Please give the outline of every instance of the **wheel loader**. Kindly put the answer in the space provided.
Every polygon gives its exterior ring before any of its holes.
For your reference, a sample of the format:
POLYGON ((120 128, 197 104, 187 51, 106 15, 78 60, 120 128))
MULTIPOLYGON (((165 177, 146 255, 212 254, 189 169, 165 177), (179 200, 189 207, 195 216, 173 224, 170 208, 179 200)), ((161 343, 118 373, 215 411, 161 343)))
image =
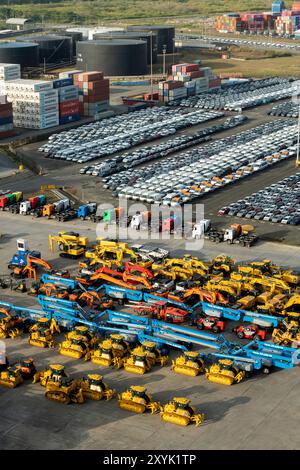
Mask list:
POLYGON ((47 382, 46 387, 45 397, 49 400, 65 404, 74 403, 80 404, 84 403, 84 399, 83 392, 80 386, 80 381, 72 379, 68 377, 61 377, 59 381, 54 381, 51 379, 47 382))
POLYGON ((101 400, 105 398, 107 400, 111 400, 114 396, 116 392, 114 389, 109 388, 109 386, 103 381, 103 377, 99 374, 88 374, 85 379, 84 377, 80 383, 80 387, 82 391, 84 398, 89 398, 95 400, 101 400))
POLYGON ((129 354, 129 346, 122 336, 117 334, 112 334, 109 339, 104 340, 100 345, 90 352, 90 358, 93 363, 102 366, 107 367, 114 366, 120 369, 123 365, 123 360, 125 356, 129 354))
POLYGON ((65 356, 71 357, 73 358, 80 359, 84 357, 88 357, 89 351, 89 344, 86 337, 82 335, 72 332, 71 331, 72 335, 67 336, 67 338, 59 344, 59 353, 65 356))
POLYGON ((175 397, 165 405, 164 405, 160 414, 163 421, 182 426, 186 426, 194 422, 197 427, 202 424, 204 420, 204 414, 200 413, 197 414, 195 408, 191 404, 189 399, 180 397, 175 397))
POLYGON ((203 359, 199 355, 196 351, 187 351, 182 355, 172 361, 172 365, 171 369, 176 373, 195 377, 201 373, 205 372, 205 368, 203 359))
POLYGON ((14 388, 23 383, 23 380, 22 375, 20 370, 14 366, 12 366, 8 368, 0 373, 0 385, 2 385, 8 388, 14 388))
POLYGON ((38 319, 40 320, 29 329, 30 336, 28 341, 30 345, 45 348, 50 348, 54 347, 54 341, 53 336, 54 330, 54 326, 52 326, 52 322, 45 317, 38 319))
POLYGON ((49 380, 53 382, 60 382, 62 378, 67 378, 68 376, 65 371, 65 366, 60 364, 51 364, 48 369, 40 371, 34 374, 33 380, 33 384, 39 382, 41 386, 46 386, 49 380))
POLYGON ((17 317, 7 316, 0 320, 0 338, 4 339, 9 338, 13 339, 21 335, 22 334, 22 330, 19 325, 22 325, 22 321, 17 317))
POLYGON ((147 393, 146 388, 141 386, 131 386, 130 388, 118 395, 118 404, 121 409, 127 410, 136 413, 141 414, 149 410, 152 414, 159 412, 161 408, 159 402, 153 401, 151 395, 147 393))
POLYGON ((209 366, 206 370, 206 377, 209 381, 225 385, 230 385, 241 382, 245 376, 245 371, 240 370, 234 365, 233 361, 226 359, 221 359, 209 366))

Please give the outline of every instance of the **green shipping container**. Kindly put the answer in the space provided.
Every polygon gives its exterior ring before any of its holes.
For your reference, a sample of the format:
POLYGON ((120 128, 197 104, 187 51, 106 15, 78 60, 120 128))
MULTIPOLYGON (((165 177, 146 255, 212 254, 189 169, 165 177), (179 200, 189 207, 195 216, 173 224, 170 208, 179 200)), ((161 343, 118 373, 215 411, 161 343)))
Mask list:
POLYGON ((109 209, 104 211, 102 217, 103 217, 103 221, 106 222, 111 222, 113 219, 115 215, 115 213, 114 209, 109 209))
POLYGON ((40 195, 38 196, 39 200, 39 204, 37 205, 42 206, 46 204, 46 196, 44 195, 40 195))
POLYGON ((8 199, 8 205, 14 204, 16 201, 16 197, 14 193, 10 193, 12 194, 7 194, 6 196, 8 199))
POLYGON ((17 192, 11 193, 16 196, 15 197, 16 202, 19 202, 23 200, 23 193, 19 191, 17 192))

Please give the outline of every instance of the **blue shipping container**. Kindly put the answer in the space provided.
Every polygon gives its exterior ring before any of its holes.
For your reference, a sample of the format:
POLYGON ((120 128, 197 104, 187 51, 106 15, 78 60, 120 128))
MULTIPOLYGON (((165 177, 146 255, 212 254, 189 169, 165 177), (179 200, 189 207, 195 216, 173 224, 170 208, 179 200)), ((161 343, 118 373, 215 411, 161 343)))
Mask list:
POLYGON ((75 114, 75 115, 66 116, 59 119, 59 124, 61 125, 66 124, 70 122, 80 121, 81 117, 79 114, 75 114))
POLYGON ((0 118, 0 126, 2 125, 9 124, 13 122, 13 118, 11 115, 10 117, 6 117, 0 118))
POLYGON ((53 88, 55 88, 55 89, 67 86, 73 85, 73 78, 64 78, 66 79, 61 79, 53 80, 53 88))

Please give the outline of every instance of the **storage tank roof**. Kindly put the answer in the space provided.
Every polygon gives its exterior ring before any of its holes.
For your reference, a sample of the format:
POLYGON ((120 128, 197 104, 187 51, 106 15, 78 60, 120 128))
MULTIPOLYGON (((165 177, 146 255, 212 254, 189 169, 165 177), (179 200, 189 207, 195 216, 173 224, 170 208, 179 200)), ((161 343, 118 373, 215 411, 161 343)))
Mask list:
POLYGON ((145 41, 141 40, 127 39, 121 39, 112 37, 112 39, 106 39, 108 38, 103 39, 99 39, 86 41, 81 41, 80 44, 83 45, 95 45, 104 46, 111 45, 120 46, 145 44, 145 41))
POLYGON ((37 47, 37 44, 32 42, 1 42, 0 44, 0 48, 5 48, 5 49, 9 48, 13 49, 17 48, 36 47, 37 47))

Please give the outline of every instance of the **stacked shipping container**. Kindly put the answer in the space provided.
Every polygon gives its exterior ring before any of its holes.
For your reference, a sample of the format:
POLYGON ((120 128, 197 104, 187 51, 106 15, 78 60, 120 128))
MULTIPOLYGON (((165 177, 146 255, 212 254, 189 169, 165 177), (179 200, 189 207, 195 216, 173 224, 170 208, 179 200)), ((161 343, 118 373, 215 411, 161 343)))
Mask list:
POLYGON ((80 114, 83 116, 94 116, 108 109, 109 105, 109 79, 105 79, 102 72, 95 71, 93 72, 79 73, 73 75, 74 83, 79 89, 79 98, 80 114))
POLYGON ((52 87, 54 83, 45 81, 25 80, 20 79, 5 82, 5 92, 7 96, 7 100, 12 103, 13 111, 13 122, 16 127, 20 127, 32 129, 43 129, 59 125, 58 106, 58 91, 52 87))
POLYGON ((58 90, 59 121, 59 124, 62 125, 70 122, 74 122, 80 120, 79 103, 79 93, 78 87, 73 85, 73 76, 68 78, 62 78, 53 81, 53 87, 58 90))
POLYGON ((11 136, 14 134, 13 125, 13 115, 12 104, 7 102, 6 96, 4 95, 5 96, 0 96, 0 139, 6 138, 11 136))
POLYGON ((202 67, 196 64, 178 64, 172 66, 172 74, 167 81, 159 83, 159 87, 160 99, 163 101, 170 101, 205 92, 209 89, 220 87, 221 83, 221 80, 213 75, 212 69, 209 67, 202 67))

